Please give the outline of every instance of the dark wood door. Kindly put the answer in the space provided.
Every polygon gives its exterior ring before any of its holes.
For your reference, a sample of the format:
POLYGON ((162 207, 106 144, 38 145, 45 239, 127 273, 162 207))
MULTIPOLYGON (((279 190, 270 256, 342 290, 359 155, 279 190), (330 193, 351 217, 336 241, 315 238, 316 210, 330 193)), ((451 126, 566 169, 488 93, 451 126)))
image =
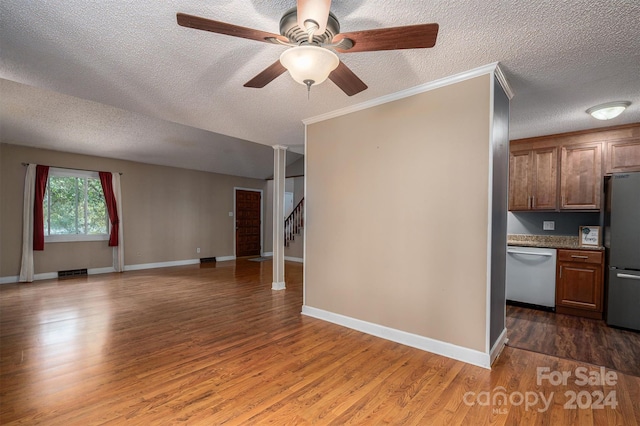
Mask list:
POLYGON ((261 193, 257 191, 236 190, 236 257, 257 255, 261 255, 261 240, 260 236, 261 224, 261 193))

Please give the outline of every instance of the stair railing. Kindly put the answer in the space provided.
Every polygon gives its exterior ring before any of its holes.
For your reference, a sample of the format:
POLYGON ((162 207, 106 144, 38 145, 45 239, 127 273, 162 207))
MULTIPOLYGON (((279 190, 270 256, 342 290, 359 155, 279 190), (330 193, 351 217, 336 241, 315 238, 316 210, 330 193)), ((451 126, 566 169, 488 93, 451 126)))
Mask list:
POLYGON ((290 242, 295 239, 295 235, 299 235, 304 224, 304 197, 296 206, 291 213, 285 220, 284 227, 284 233, 285 231, 284 240, 285 246, 288 247, 290 242))

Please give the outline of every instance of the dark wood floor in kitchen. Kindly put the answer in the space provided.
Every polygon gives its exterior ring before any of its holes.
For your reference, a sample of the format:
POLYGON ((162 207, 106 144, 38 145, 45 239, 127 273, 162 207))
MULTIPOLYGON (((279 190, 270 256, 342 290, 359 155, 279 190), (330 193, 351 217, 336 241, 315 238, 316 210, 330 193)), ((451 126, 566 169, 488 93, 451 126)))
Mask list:
POLYGON ((640 377, 640 333, 606 326, 605 321, 585 318, 508 305, 506 310, 509 346, 567 359, 584 362, 617 370, 624 373, 640 377))

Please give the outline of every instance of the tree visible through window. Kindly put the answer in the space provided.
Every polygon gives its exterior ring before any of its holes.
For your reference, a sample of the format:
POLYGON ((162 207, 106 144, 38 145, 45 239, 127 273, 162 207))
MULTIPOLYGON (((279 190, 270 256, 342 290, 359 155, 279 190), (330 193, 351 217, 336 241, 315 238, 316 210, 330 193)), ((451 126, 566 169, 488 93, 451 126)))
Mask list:
POLYGON ((108 233, 108 217, 102 187, 97 173, 77 171, 62 171, 58 169, 52 169, 49 174, 44 200, 44 217, 45 237, 58 236, 93 236, 101 238, 88 238, 91 239, 103 239, 108 233))

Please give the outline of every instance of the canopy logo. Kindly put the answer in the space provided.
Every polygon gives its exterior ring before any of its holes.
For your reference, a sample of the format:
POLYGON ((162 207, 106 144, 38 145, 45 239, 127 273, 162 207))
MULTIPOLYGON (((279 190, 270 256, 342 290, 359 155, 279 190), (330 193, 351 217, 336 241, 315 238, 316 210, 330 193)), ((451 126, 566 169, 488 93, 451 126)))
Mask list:
MULTIPOLYGON (((596 369, 590 369, 586 367, 579 367, 573 370, 561 371, 553 371, 548 367, 538 367, 536 374, 536 386, 546 386, 598 387, 602 389, 590 390, 578 390, 570 389, 557 395, 564 395, 564 409, 603 409, 607 407, 615 410, 618 404, 616 390, 606 390, 605 387, 614 387, 617 383, 618 377, 616 371, 608 371, 603 367, 596 369)), ((539 391, 530 390, 523 392, 518 391, 508 392, 505 387, 499 386, 490 391, 475 392, 471 391, 467 392, 463 395, 463 402, 469 406, 491 406, 493 414, 508 414, 510 406, 524 406, 525 411, 535 410, 539 412, 547 412, 556 395, 554 391, 546 393, 539 391)))

